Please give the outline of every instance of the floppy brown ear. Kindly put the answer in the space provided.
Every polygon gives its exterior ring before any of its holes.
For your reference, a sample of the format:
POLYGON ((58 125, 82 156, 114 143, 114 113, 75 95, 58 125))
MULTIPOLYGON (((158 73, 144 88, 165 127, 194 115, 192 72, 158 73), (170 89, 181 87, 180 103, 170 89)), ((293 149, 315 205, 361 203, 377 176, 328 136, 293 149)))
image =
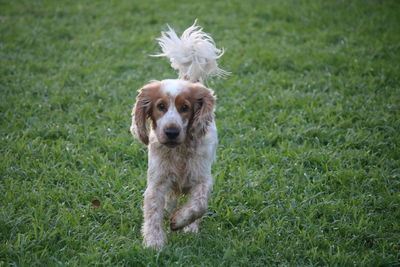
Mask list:
POLYGON ((138 94, 136 98, 136 102, 133 108, 132 113, 132 122, 130 130, 133 136, 146 145, 149 143, 148 130, 146 126, 146 122, 150 115, 151 115, 151 111, 152 101, 154 97, 155 92, 158 92, 160 88, 160 82, 154 82, 149 84, 138 90, 138 94))
POLYGON ((195 84, 191 89, 193 93, 195 100, 193 121, 191 126, 194 133, 201 136, 206 134, 209 124, 213 121, 214 117, 214 113, 216 98, 213 91, 210 89, 205 87, 200 84, 195 84))

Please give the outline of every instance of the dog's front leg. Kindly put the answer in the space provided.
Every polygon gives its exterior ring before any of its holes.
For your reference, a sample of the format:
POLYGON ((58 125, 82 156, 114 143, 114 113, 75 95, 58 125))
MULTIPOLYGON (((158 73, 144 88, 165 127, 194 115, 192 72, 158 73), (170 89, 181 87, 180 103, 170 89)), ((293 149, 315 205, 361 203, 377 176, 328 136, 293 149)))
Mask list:
POLYGON ((166 216, 170 216, 173 213, 176 208, 177 204, 177 193, 172 190, 168 190, 165 196, 165 204, 164 209, 166 213, 165 217, 166 216))
POLYGON ((212 182, 211 175, 208 179, 203 179, 198 183, 193 186, 190 192, 190 196, 188 202, 180 209, 171 216, 170 221, 170 227, 173 231, 181 229, 191 223, 197 219, 201 218, 206 211, 208 204, 208 199, 212 189, 212 182))
POLYGON ((154 248, 158 250, 162 249, 166 241, 166 236, 163 230, 162 224, 163 220, 164 199, 167 186, 166 183, 155 183, 151 181, 153 179, 148 179, 149 182, 146 190, 144 196, 144 221, 142 229, 143 239, 144 237, 143 243, 145 247, 149 247, 154 248))

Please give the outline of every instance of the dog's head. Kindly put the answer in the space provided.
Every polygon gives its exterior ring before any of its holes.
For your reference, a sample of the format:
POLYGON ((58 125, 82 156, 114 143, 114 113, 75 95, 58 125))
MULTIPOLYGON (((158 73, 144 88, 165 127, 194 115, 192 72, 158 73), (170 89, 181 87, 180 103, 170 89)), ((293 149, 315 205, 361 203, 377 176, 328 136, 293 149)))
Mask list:
POLYGON ((146 125, 147 118, 151 120, 151 126, 155 133, 159 143, 170 147, 174 147, 180 145, 188 138, 195 138, 204 135, 207 131, 209 123, 213 120, 215 104, 216 99, 212 90, 205 87, 199 83, 193 83, 183 80, 178 79, 174 80, 164 80, 160 82, 153 82, 140 89, 132 113, 132 120, 131 131, 134 136, 146 145, 149 143, 148 131, 146 125))

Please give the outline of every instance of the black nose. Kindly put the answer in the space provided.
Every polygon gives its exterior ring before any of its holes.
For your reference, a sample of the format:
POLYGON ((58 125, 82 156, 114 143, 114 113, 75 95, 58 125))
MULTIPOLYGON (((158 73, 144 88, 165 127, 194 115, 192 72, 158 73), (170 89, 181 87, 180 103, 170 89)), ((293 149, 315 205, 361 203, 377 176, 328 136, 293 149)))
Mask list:
POLYGON ((169 128, 164 131, 168 138, 171 139, 177 139, 175 138, 179 135, 180 131, 181 130, 173 128, 169 128))

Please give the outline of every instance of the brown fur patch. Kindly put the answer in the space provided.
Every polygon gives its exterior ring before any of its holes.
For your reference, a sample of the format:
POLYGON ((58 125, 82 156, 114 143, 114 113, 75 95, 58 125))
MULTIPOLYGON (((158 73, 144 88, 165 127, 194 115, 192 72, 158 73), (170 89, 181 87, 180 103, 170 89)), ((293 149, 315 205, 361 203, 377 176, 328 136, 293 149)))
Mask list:
POLYGON ((194 107, 195 103, 194 98, 189 94, 191 93, 183 92, 185 93, 181 93, 176 97, 175 101, 175 105, 183 120, 184 121, 190 120, 192 118, 194 111, 194 107), (184 109, 185 104, 187 106, 187 110, 185 112, 184 109))
POLYGON ((170 102, 168 96, 160 90, 158 93, 153 96, 153 98, 151 110, 150 117, 152 121, 152 125, 153 129, 156 129, 157 125, 156 126, 156 121, 164 115, 168 109, 170 105, 170 102), (163 104, 165 108, 162 110, 161 111, 158 107, 158 105, 163 104))
POLYGON ((135 105, 132 113, 135 126, 137 134, 140 140, 146 145, 149 143, 148 136, 148 131, 146 125, 146 119, 150 116, 151 112, 151 107, 152 101, 160 92, 161 82, 154 82, 149 84, 138 90, 139 92, 138 96, 137 96, 135 105))
POLYGON ((208 125, 213 119, 213 113, 216 101, 216 99, 212 90, 205 87, 200 84, 194 84, 190 89, 191 96, 194 100, 194 112, 193 121, 191 126, 200 136, 205 134, 207 130, 208 125))

